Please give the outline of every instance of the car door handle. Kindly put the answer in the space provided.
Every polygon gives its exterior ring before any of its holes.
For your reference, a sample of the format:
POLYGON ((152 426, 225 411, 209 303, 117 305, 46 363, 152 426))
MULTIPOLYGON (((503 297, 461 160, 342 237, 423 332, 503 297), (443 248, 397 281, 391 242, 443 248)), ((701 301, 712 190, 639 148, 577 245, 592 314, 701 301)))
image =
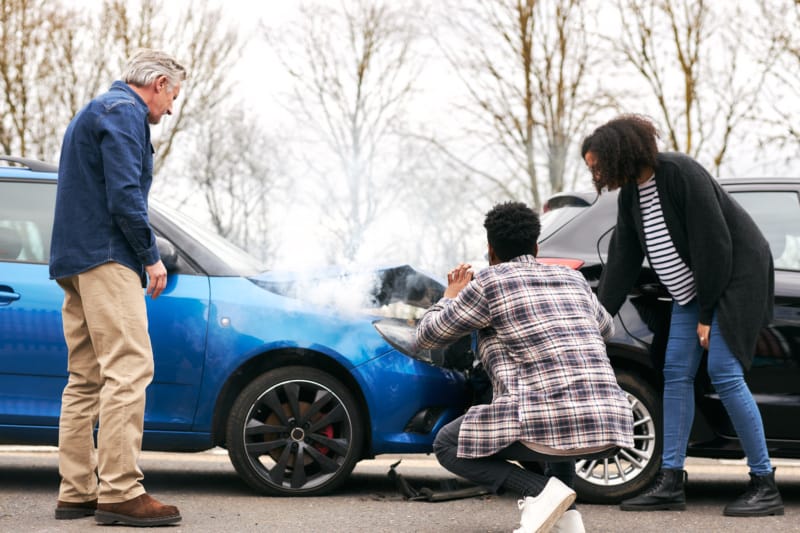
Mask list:
POLYGON ((11 303, 20 299, 20 294, 16 293, 10 286, 0 285, 0 305, 7 305, 11 303))

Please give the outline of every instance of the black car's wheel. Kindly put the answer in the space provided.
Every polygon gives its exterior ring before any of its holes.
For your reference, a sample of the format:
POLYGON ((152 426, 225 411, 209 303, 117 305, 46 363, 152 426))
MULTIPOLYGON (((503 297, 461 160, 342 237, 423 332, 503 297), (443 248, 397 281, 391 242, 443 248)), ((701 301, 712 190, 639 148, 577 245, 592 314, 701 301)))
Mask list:
POLYGON ((285 496, 307 496, 327 493, 339 486, 349 475, 360 457, 363 440, 363 425, 357 404, 351 393, 337 380, 325 372, 306 367, 284 367, 261 375, 242 391, 233 405, 227 426, 227 445, 231 461, 237 471, 250 486, 265 494, 285 496))
POLYGON ((634 416, 634 448, 623 449, 616 455, 602 460, 578 461, 576 465, 575 488, 583 501, 594 503, 616 503, 637 493, 651 483, 658 471, 663 443, 661 416, 661 402, 654 389, 647 381, 633 374, 618 370, 617 375, 618 383, 625 392, 631 405, 634 416))

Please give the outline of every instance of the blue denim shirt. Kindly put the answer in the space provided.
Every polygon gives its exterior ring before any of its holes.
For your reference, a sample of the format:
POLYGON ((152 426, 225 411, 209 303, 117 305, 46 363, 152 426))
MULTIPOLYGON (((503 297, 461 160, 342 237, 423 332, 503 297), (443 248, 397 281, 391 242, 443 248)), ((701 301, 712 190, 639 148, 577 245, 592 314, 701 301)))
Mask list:
POLYGON ((147 105, 127 84, 116 80, 107 92, 94 99, 76 115, 67 128, 61 149, 54 222, 50 253, 50 277, 55 279, 75 275, 107 262, 117 262, 132 269, 144 279, 144 266, 156 263, 160 258, 153 231, 149 224, 147 199, 152 180, 153 160, 147 105))

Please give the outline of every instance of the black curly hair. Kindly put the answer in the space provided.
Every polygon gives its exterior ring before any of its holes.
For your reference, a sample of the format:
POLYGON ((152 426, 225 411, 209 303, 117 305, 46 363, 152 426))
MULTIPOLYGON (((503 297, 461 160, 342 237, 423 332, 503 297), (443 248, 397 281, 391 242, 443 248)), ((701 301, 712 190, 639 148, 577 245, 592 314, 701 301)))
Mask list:
POLYGON ((614 190, 628 183, 637 181, 644 167, 657 168, 657 140, 659 136, 656 126, 648 117, 636 114, 624 114, 599 127, 582 142, 581 157, 585 158, 587 152, 592 152, 598 160, 591 170, 595 187, 599 193, 603 187, 614 190))
POLYGON ((486 215, 484 223, 487 233, 487 240, 492 247, 498 259, 502 261, 507 261, 521 255, 535 255, 537 243, 541 228, 539 217, 536 212, 523 203, 519 202, 506 202, 495 205, 486 215))

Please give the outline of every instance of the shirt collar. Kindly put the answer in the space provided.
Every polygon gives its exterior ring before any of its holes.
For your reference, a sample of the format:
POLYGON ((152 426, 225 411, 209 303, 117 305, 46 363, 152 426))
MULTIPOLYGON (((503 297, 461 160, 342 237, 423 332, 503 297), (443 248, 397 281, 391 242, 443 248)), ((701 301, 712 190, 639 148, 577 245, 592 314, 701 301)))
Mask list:
POLYGON ((524 254, 519 256, 518 256, 508 261, 509 262, 532 263, 536 263, 536 260, 534 255, 528 254, 524 254))
POLYGON ((654 182, 655 175, 655 171, 649 178, 641 183, 638 184, 638 189, 642 189, 649 186, 650 184, 654 182))
POLYGON ((111 84, 110 90, 120 90, 130 95, 135 98, 136 102, 142 107, 149 110, 146 104, 139 94, 135 91, 126 83, 120 80, 116 80, 111 84))

